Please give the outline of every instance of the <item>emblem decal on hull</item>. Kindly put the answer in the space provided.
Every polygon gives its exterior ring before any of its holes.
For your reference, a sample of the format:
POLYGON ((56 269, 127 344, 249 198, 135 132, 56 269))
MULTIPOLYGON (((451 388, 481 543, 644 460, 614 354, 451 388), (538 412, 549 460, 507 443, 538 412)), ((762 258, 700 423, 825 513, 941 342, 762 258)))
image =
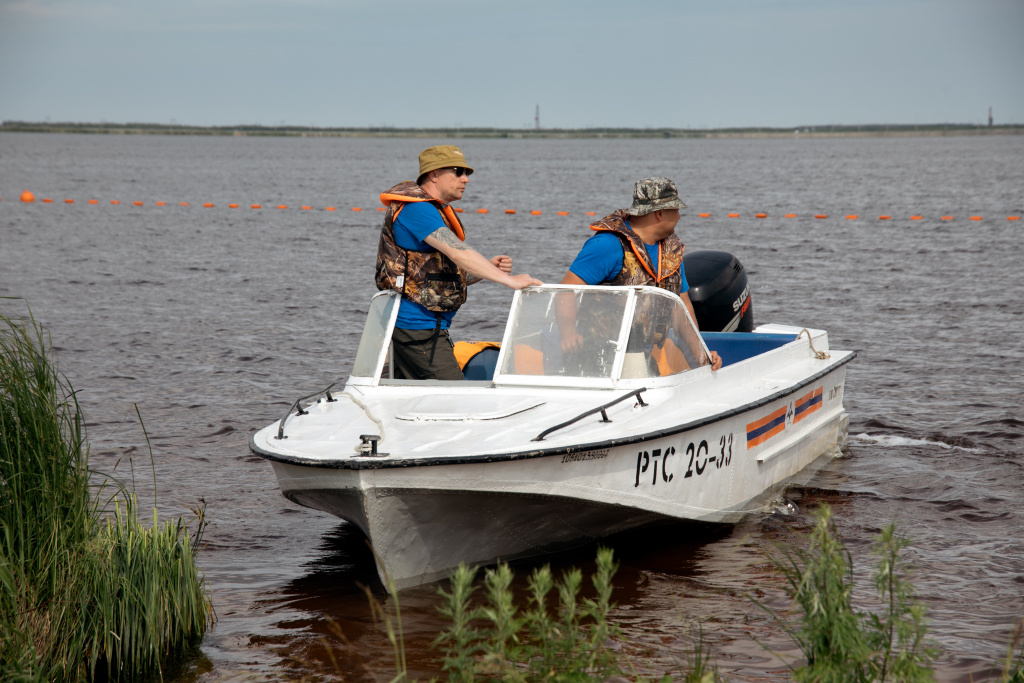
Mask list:
POLYGON ((822 397, 823 389, 820 387, 798 399, 796 403, 794 423, 797 423, 822 407, 822 397))
POLYGON ((765 417, 747 425, 747 447, 751 448, 764 443, 774 436, 807 417, 822 407, 822 388, 819 387, 801 397, 774 411, 765 417))

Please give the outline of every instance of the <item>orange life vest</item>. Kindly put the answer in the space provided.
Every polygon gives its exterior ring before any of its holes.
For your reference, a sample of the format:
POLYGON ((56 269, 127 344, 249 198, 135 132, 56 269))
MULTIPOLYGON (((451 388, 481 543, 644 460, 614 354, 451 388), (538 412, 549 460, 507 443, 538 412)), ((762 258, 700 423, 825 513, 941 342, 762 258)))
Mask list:
POLYGON ((405 181, 381 194, 379 199, 388 209, 384 219, 378 250, 375 279, 378 290, 392 289, 399 292, 405 298, 421 305, 435 313, 456 311, 467 299, 467 273, 441 252, 434 250, 428 252, 406 249, 396 244, 394 233, 394 222, 400 212, 408 203, 425 201, 433 204, 447 227, 461 240, 465 240, 464 230, 455 212, 447 205, 442 204, 428 194, 413 181, 405 181))
POLYGON ((674 233, 660 242, 659 255, 659 262, 654 264, 644 244, 638 235, 629 228, 626 223, 628 216, 624 210, 618 210, 589 227, 595 231, 606 231, 615 234, 623 244, 623 268, 613 279, 599 284, 623 286, 654 285, 679 295, 682 281, 680 268, 685 247, 674 233))

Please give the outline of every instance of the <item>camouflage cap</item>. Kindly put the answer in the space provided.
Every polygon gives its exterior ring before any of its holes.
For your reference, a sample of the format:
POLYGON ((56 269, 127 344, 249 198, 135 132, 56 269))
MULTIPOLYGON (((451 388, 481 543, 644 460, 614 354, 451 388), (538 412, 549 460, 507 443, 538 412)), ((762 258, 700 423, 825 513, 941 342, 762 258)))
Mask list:
POLYGON ((642 216, 659 210, 678 209, 685 209, 687 205, 680 200, 675 183, 670 179, 663 177, 652 177, 637 182, 634 188, 633 203, 626 213, 633 216, 642 216))
POLYGON ((454 145, 442 145, 428 148, 422 151, 419 156, 419 177, 435 169, 450 167, 461 167, 466 168, 468 174, 472 174, 473 170, 466 162, 462 151, 454 145))

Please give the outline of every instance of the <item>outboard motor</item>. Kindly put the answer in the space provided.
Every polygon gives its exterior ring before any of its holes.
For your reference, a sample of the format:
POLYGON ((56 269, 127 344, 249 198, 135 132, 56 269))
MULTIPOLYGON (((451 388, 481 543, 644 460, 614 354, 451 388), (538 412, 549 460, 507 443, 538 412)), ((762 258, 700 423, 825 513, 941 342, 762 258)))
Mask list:
POLYGON ((689 285, 688 294, 694 309, 699 330, 710 332, 751 332, 753 328, 753 312, 747 276, 741 262, 728 252, 707 250, 685 253, 683 259, 684 274, 689 285))

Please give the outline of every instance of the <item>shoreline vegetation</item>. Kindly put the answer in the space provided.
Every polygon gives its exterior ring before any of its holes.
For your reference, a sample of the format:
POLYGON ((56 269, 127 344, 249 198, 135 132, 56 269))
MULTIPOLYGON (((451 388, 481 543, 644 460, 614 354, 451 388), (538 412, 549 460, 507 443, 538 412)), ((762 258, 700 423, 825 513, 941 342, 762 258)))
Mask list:
POLYGON ((252 124, 226 126, 202 126, 144 123, 107 123, 3 121, 0 125, 0 132, 67 133, 80 134, 222 136, 243 137, 333 137, 374 138, 437 138, 548 139, 620 139, 627 138, 652 139, 691 138, 700 139, 729 138, 755 138, 914 137, 1024 134, 1024 124, 986 125, 962 124, 894 124, 801 126, 782 128, 763 127, 729 128, 584 128, 569 129, 549 128, 532 129, 522 128, 456 127, 444 128, 356 127, 271 126, 252 124))
POLYGON ((21 682, 162 679, 167 667, 186 659, 215 619, 208 587, 196 563, 204 524, 202 507, 195 508, 196 524, 192 532, 181 518, 159 521, 155 507, 146 523, 140 518, 138 501, 131 487, 90 468, 84 421, 73 389, 54 364, 49 336, 29 313, 23 317, 0 316, 0 680, 21 682))
MULTIPOLYGON (((612 616, 613 578, 617 568, 611 549, 599 547, 590 588, 577 567, 556 578, 547 565, 532 572, 525 590, 513 588, 513 572, 506 563, 484 570, 481 582, 477 570, 462 565, 449 581, 450 592, 439 587, 440 611, 449 625, 432 643, 449 683, 563 681, 606 681, 646 683, 729 683, 716 664, 699 620, 690 624, 691 643, 684 660, 660 674, 638 673, 638 668, 653 669, 642 661, 643 645, 625 641, 612 616)), ((935 683, 934 664, 941 652, 928 635, 927 608, 917 597, 911 578, 913 569, 906 552, 910 541, 898 533, 893 522, 879 532, 871 551, 876 560, 870 579, 876 594, 854 597, 856 583, 852 556, 839 537, 829 506, 823 503, 809 515, 810 530, 802 538, 776 547, 766 558, 784 579, 783 588, 791 606, 781 613, 749 595, 800 648, 800 658, 769 652, 786 664, 795 683, 935 683)), ((395 683, 410 683, 398 597, 382 605, 367 591, 375 618, 384 625, 395 656, 395 683)), ((1001 683, 1024 683, 1024 621, 1018 621, 1010 631, 1005 660, 992 663, 984 679, 1001 683)), ((347 642, 339 628, 334 631, 343 647, 347 642)), ((325 640, 330 660, 337 662, 325 640)))

